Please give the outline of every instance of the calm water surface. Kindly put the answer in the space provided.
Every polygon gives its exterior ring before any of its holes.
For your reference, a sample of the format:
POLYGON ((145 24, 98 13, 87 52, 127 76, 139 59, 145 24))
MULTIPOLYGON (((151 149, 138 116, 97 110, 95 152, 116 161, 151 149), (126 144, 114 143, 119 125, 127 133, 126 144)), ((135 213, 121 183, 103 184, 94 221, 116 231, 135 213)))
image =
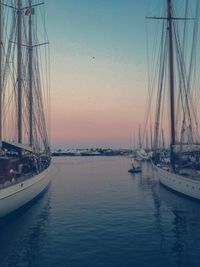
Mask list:
POLYGON ((153 177, 151 165, 146 163, 142 164, 143 170, 141 174, 131 175, 127 171, 130 167, 130 160, 124 157, 67 157, 63 158, 55 158, 54 163, 56 171, 50 187, 43 197, 36 202, 29 208, 0 224, 0 267, 69 267, 98 267, 161 266, 183 266, 187 267, 200 266, 200 202, 184 198, 165 189, 153 177))

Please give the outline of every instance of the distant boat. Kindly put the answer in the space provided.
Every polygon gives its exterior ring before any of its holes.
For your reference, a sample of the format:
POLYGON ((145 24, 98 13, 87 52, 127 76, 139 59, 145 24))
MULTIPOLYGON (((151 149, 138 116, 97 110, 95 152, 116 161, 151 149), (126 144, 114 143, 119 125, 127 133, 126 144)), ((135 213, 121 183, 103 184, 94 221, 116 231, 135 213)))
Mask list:
POLYGON ((142 172, 142 170, 140 166, 135 166, 133 162, 131 164, 131 168, 127 171, 130 173, 138 173, 142 172))
MULTIPOLYGON (((155 134, 154 155, 153 164, 155 173, 162 184, 175 191, 200 200, 200 137, 198 131, 199 121, 197 109, 198 105, 195 102, 195 78, 198 77, 195 63, 200 61, 196 57, 197 48, 200 2, 196 0, 196 13, 193 19, 188 18, 188 10, 189 6, 188 1, 182 1, 184 6, 184 12, 182 17, 177 17, 175 13, 178 9, 174 7, 176 1, 166 0, 166 12, 162 17, 157 19, 163 20, 163 24, 161 40, 160 57, 160 70, 156 72, 160 74, 158 81, 158 90, 157 110, 155 122, 155 134), (170 157, 163 156, 163 151, 159 147, 159 132, 161 132, 161 116, 165 111, 163 100, 164 98, 164 87, 167 83, 169 90, 169 96, 166 100, 170 100, 170 152, 170 157), (193 30, 188 30, 188 23, 193 26, 193 30), (166 67, 166 62, 169 65, 166 67), (169 81, 164 80, 169 78, 169 81), (189 53, 189 48, 191 48, 189 53), (185 55, 187 51, 187 56, 185 55)), ((199 83, 197 87, 199 91, 199 83)))
POLYGON ((150 160, 150 155, 142 148, 141 148, 137 150, 136 153, 136 160, 141 161, 146 161, 150 160))
MULTIPOLYGON (((139 124, 138 138, 139 142, 138 143, 138 149, 135 150, 135 159, 138 161, 146 161, 150 160, 150 154, 143 148, 141 134, 141 127, 139 124)), ((148 142, 145 143, 147 143, 146 146, 148 146, 148 142)), ((146 133, 146 137, 147 139, 147 135, 146 133)))
POLYGON ((129 169, 128 172, 131 173, 138 173, 142 172, 142 171, 141 167, 136 167, 129 169))
POLYGON ((22 1, 22 0, 15 1, 0 1, 0 24, 2 27, 0 31, 0 132, 0 218, 21 207, 33 199, 46 189, 50 181, 50 166, 51 162, 49 141, 47 127, 48 108, 49 98, 48 78, 44 77, 47 66, 41 72, 41 68, 48 60, 48 53, 44 45, 49 43, 45 38, 42 43, 38 43, 39 39, 36 30, 44 21, 44 17, 37 24, 36 20, 44 13, 43 4, 33 0, 22 1), (10 34, 8 31, 10 26, 10 34))

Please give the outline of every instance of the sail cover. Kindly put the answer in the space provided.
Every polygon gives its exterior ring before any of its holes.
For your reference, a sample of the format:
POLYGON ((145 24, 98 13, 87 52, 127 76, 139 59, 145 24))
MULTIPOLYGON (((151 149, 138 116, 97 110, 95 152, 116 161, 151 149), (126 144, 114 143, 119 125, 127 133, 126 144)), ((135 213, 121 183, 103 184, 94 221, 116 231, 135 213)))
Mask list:
POLYGON ((1 141, 1 143, 2 147, 15 149, 16 150, 23 150, 28 152, 33 153, 35 152, 33 148, 28 145, 17 143, 11 142, 1 141))

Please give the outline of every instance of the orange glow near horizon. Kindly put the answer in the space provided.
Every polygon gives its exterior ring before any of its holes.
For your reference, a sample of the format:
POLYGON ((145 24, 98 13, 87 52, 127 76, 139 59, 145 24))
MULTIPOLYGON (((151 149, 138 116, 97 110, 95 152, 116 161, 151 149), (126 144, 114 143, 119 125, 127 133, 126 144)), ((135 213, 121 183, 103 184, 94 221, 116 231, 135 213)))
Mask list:
MULTIPOLYGON (((130 134, 134 131, 138 132, 138 126, 144 119, 145 100, 146 96, 137 93, 137 89, 129 88, 127 85, 122 91, 119 87, 124 85, 119 83, 110 88, 103 88, 103 85, 99 84, 99 87, 94 83, 90 85, 86 86, 80 82, 79 84, 76 80, 70 84, 68 82, 68 89, 64 90, 58 88, 57 90, 58 94, 54 95, 52 99, 52 144, 67 144, 75 146, 77 144, 99 145, 116 146, 130 146, 130 134)), ((88 77, 88 85, 91 81, 88 77)), ((109 85, 109 80, 107 87, 113 85, 109 85)))

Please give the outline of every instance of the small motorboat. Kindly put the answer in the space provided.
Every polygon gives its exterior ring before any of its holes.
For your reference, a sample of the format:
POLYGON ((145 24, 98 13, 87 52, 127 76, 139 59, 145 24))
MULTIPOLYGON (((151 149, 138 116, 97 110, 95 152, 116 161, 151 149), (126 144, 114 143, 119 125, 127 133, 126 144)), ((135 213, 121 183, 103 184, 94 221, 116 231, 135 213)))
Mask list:
POLYGON ((130 173, 138 173, 142 172, 142 169, 139 167, 135 167, 130 169, 127 171, 130 173))
POLYGON ((132 168, 127 171, 130 173, 138 173, 142 172, 142 171, 141 167, 137 166, 134 166, 133 162, 132 164, 132 168))

